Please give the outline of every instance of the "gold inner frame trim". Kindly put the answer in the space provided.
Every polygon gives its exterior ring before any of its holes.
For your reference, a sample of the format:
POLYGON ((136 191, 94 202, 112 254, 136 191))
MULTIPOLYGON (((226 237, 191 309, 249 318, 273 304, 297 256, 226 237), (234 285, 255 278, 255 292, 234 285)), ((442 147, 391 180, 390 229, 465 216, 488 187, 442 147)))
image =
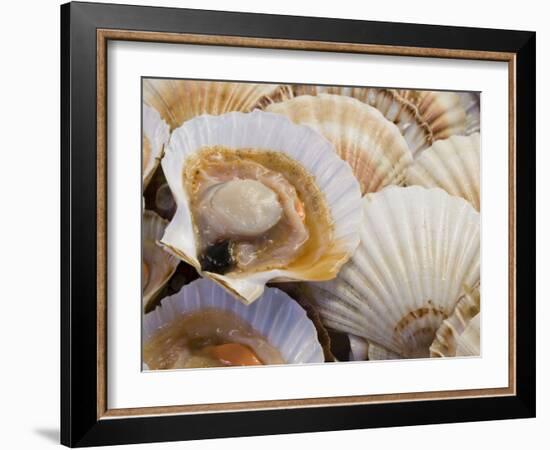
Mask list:
POLYGON ((236 36, 204 35, 107 29, 97 29, 97 214, 97 418, 107 420, 125 417, 226 412, 313 407, 344 406, 364 404, 506 396, 516 395, 516 299, 515 295, 516 277, 516 237, 515 233, 516 177, 515 167, 516 89, 516 53, 380 45, 332 42, 240 37, 236 36), (351 396, 223 403, 192 405, 157 406, 133 408, 107 409, 107 306, 106 288, 107 272, 106 186, 107 162, 107 124, 106 119, 107 97, 107 44, 109 40, 224 46, 311 51, 374 54, 397 56, 423 57, 499 61, 508 62, 509 84, 509 243, 509 298, 508 387, 497 388, 351 396))

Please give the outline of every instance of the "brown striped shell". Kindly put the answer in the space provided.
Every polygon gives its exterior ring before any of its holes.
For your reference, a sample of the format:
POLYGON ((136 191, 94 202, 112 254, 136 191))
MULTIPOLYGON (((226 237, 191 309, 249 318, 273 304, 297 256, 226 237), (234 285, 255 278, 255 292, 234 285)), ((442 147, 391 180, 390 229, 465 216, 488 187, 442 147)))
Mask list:
POLYGON ((273 104, 266 108, 267 111, 286 115, 294 123, 308 125, 329 140, 334 146, 338 155, 350 165, 361 186, 362 193, 375 192, 390 184, 403 184, 406 169, 413 160, 405 140, 395 125, 384 117, 377 109, 355 99, 338 95, 321 94, 317 96, 303 95, 290 100, 273 104))
POLYGON ((390 121, 396 125, 405 139, 413 155, 428 147, 433 141, 433 136, 428 126, 419 115, 415 106, 393 89, 356 87, 319 86, 307 85, 293 85, 292 90, 295 96, 306 95, 331 94, 351 97, 376 108, 390 121))
POLYGON ((444 91, 398 90, 399 94, 416 106, 419 114, 422 119, 429 127, 433 135, 434 140, 445 139, 456 134, 465 134, 466 130, 466 112, 462 103, 461 99, 457 93, 444 91))
POLYGON ((204 114, 217 115, 232 111, 249 112, 256 108, 260 108, 274 101, 278 101, 290 96, 288 88, 274 84, 260 84, 214 81, 159 79, 144 79, 143 84, 143 96, 144 102, 159 111, 163 119, 169 123, 171 129, 175 129, 191 118, 204 114))
MULTIPOLYGON (((479 285, 473 289, 467 291, 458 302, 452 315, 444 321, 438 330, 434 341, 430 347, 430 353, 432 357, 446 357, 459 355, 459 346, 463 345, 469 348, 476 348, 475 338, 476 332, 465 333, 474 317, 479 316, 480 308, 480 294, 479 285)), ((479 353, 479 321, 477 327, 477 348, 479 353)))

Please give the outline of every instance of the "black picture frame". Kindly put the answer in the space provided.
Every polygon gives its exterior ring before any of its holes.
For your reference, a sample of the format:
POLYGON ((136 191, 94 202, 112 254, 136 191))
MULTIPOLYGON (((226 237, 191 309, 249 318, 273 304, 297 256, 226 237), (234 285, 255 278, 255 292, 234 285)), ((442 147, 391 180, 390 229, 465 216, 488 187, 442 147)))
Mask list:
POLYGON ((78 3, 61 5, 61 358, 61 444, 73 447, 321 431, 535 417, 535 93, 535 48, 536 36, 534 32, 363 21, 104 4, 78 3), (183 414, 117 418, 98 418, 98 399, 97 266, 97 95, 97 29, 129 30, 310 41, 511 53, 515 55, 515 102, 516 256, 516 395, 473 398, 382 403, 200 414, 183 414))

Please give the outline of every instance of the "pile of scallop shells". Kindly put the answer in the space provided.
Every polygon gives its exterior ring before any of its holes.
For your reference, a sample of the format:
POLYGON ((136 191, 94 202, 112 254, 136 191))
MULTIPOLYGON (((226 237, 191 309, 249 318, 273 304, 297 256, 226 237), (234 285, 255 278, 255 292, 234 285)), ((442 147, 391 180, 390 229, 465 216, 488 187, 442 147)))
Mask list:
POLYGON ((146 370, 480 355, 480 94, 375 88, 262 84, 185 80, 145 79, 143 83, 143 209, 142 227, 143 357, 146 370))

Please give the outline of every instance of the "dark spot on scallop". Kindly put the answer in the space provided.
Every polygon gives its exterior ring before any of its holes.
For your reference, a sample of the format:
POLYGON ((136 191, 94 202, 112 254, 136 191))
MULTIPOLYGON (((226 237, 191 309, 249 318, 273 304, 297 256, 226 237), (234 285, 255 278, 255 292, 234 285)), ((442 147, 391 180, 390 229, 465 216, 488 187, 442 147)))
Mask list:
POLYGON ((235 263, 232 252, 233 244, 230 240, 224 240, 226 241, 221 241, 207 247, 199 257, 199 260, 202 270, 219 274, 224 274, 230 271, 234 267, 235 263))

